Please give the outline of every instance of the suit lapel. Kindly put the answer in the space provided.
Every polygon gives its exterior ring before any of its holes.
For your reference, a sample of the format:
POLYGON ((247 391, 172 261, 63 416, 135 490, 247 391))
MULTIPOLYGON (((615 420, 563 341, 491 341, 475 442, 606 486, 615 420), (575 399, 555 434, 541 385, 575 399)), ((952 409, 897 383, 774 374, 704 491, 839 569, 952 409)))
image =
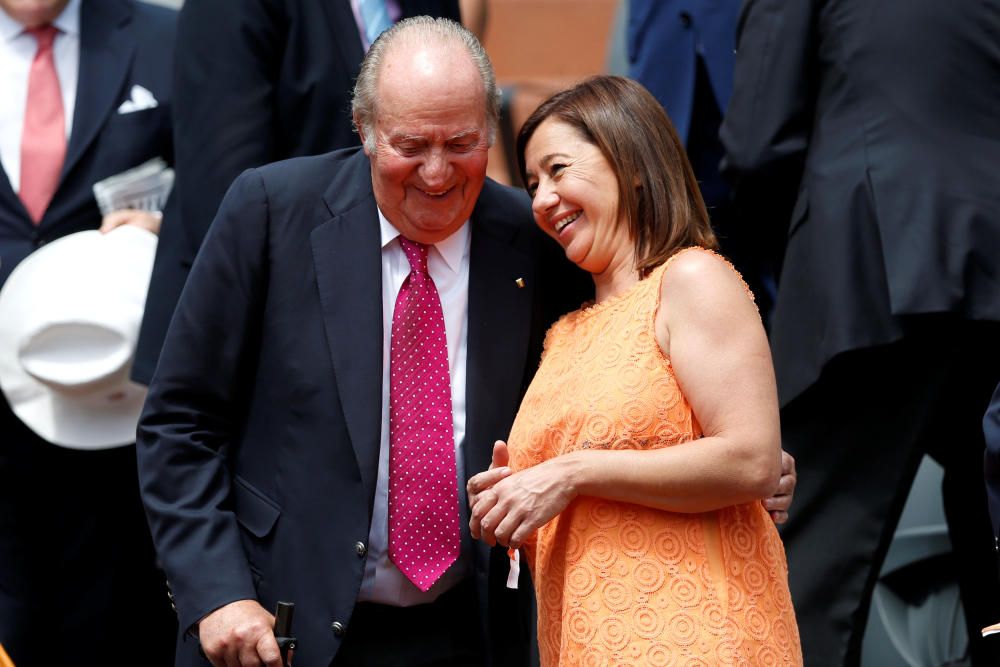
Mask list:
POLYGON ((119 101, 131 63, 134 46, 128 26, 131 19, 131 7, 120 0, 86 0, 81 6, 80 51, 79 74, 73 124, 62 174, 63 180, 84 154, 119 101))
POLYGON ((0 208, 11 213, 19 222, 18 223, 25 232, 30 232, 35 229, 30 217, 23 205, 23 203, 13 189, 8 176, 4 170, 0 168, 0 208))
POLYGON ((536 259, 513 246, 517 230, 474 215, 470 256, 469 308, 466 399, 467 403, 467 424, 464 453, 466 475, 470 476, 487 468, 490 463, 493 442, 497 439, 507 439, 510 422, 520 400, 530 336, 536 274, 536 259), (520 277, 525 287, 519 288, 516 281, 520 277))
POLYGON ((381 427, 383 331, 381 297, 381 254, 378 215, 371 193, 370 179, 366 171, 368 163, 359 152, 353 163, 334 179, 325 198, 333 218, 315 228, 310 237, 324 326, 344 417, 368 499, 374 498, 378 466, 381 427))

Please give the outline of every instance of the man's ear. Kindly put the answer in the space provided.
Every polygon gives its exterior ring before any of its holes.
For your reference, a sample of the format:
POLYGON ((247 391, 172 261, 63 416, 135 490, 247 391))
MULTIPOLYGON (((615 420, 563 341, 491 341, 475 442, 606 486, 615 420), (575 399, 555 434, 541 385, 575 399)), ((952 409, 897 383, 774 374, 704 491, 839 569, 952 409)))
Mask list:
POLYGON ((358 134, 361 141, 362 147, 366 155, 371 157, 367 146, 365 126, 360 121, 359 117, 356 114, 353 118, 354 124, 357 129, 358 134))

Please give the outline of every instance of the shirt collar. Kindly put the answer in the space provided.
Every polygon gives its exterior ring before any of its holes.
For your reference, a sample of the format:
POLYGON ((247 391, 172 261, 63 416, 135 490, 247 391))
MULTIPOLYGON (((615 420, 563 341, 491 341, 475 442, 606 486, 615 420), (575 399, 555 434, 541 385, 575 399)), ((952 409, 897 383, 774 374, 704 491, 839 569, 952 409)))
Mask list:
MULTIPOLYGON (((81 0, 70 0, 58 17, 53 21, 53 25, 62 33, 77 36, 79 35, 81 0)), ((24 26, 0 9, 0 40, 8 42, 24 34, 24 26)))
POLYGON ((79 36, 80 28, 80 13, 82 0, 70 0, 61 14, 52 22, 63 34, 79 36))
MULTIPOLYGON (((471 237, 469 221, 465 220, 461 227, 448 237, 433 245, 444 260, 446 264, 455 274, 460 272, 463 258, 469 249, 471 237)), ((382 211, 378 208, 381 238, 381 246, 383 250, 401 234, 384 215, 382 211)))

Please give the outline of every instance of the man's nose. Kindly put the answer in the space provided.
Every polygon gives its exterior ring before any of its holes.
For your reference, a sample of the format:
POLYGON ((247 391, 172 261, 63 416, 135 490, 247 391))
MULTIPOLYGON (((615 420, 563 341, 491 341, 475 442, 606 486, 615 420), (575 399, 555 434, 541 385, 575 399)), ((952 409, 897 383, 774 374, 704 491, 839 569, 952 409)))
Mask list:
POLYGON ((444 184, 449 177, 450 169, 450 165, 448 157, 444 151, 440 150, 431 150, 428 153, 421 167, 420 173, 423 181, 428 185, 433 185, 444 184))

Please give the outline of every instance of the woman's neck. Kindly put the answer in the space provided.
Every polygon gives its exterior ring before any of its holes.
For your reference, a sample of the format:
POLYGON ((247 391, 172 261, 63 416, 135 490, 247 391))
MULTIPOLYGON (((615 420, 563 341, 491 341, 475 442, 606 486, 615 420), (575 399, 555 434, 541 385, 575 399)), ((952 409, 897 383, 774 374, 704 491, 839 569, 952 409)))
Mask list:
POLYGON ((607 299, 616 297, 624 293, 639 281, 639 273, 634 257, 613 260, 605 270, 599 274, 591 274, 595 284, 595 303, 599 303, 607 299))

